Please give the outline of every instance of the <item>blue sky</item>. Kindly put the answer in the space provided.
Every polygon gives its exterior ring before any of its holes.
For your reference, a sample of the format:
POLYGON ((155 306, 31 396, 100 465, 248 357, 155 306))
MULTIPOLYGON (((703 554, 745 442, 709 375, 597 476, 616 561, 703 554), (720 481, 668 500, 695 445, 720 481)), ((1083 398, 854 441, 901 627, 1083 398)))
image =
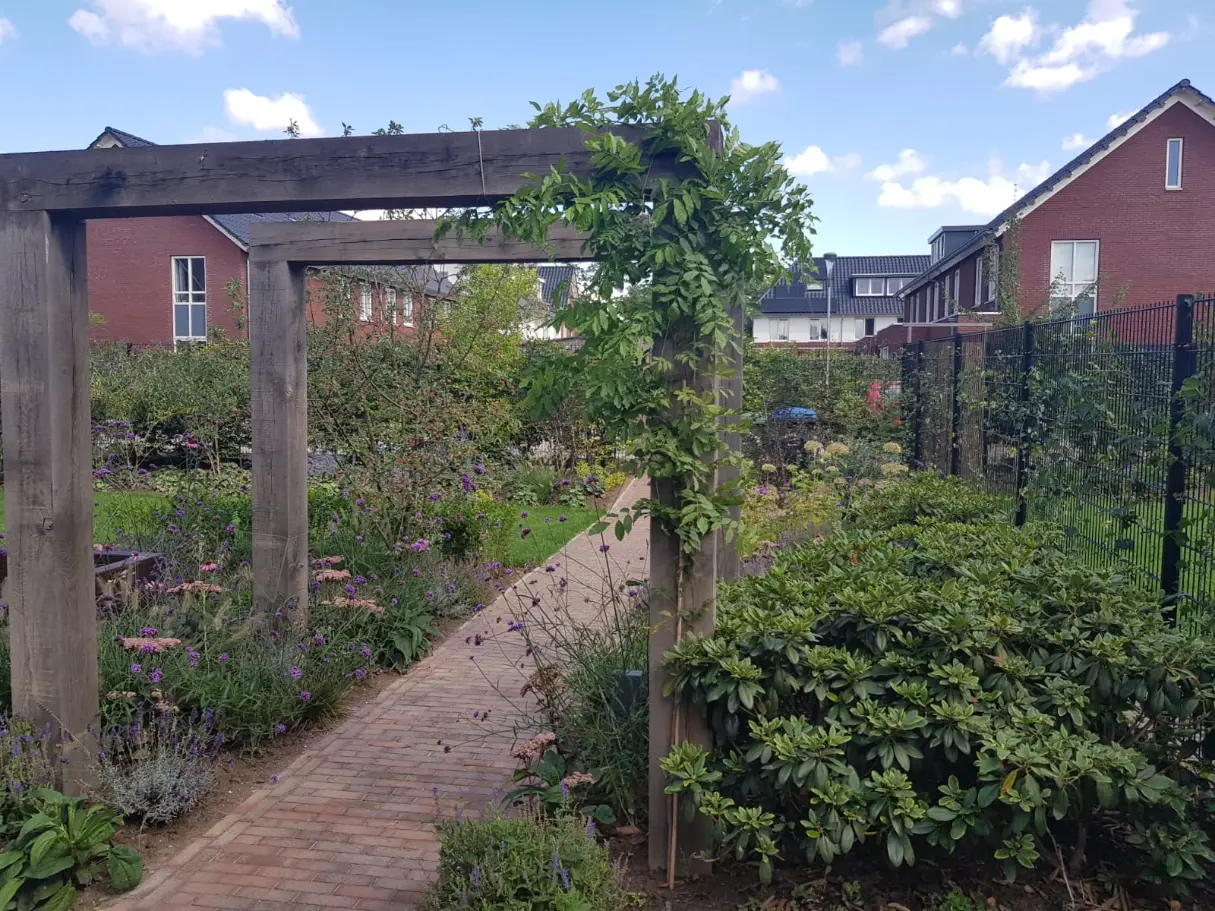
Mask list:
POLYGON ((469 116, 483 117, 487 128, 526 121, 529 101, 568 99, 589 86, 601 89, 660 71, 715 95, 733 94, 731 116, 749 142, 777 140, 814 195, 820 221, 817 251, 856 254, 927 252, 926 238, 941 224, 982 223, 1106 131, 1183 77, 1214 93, 1198 63, 1215 32, 1215 1, 1203 0, 617 0, 610 4, 553 0, 162 0, 0 0, 0 152, 84 147, 108 124, 162 143, 276 137, 293 116, 310 135, 337 134, 345 121, 364 133, 395 119, 411 131, 467 128, 469 116))

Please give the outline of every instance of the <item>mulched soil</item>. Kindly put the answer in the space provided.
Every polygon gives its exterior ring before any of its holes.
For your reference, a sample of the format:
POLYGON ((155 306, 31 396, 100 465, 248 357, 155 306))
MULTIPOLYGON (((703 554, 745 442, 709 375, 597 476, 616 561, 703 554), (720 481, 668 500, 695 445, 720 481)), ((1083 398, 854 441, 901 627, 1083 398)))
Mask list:
POLYGON ((1009 886, 993 878, 995 871, 945 869, 923 862, 913 870, 864 869, 858 864, 831 871, 830 877, 818 872, 781 870, 771 887, 760 886, 755 865, 720 865, 708 878, 677 882, 674 892, 668 891, 665 879, 647 873, 645 844, 619 845, 619 853, 626 864, 627 888, 641 897, 644 911, 938 911, 942 898, 956 887, 971 896, 974 904, 964 909, 949 907, 949 911, 1208 911, 1215 908, 1215 892, 1203 890, 1182 901, 1148 893, 1131 897, 1124 890, 1105 888, 1099 880, 1065 883, 1058 879, 1038 877, 1009 886))

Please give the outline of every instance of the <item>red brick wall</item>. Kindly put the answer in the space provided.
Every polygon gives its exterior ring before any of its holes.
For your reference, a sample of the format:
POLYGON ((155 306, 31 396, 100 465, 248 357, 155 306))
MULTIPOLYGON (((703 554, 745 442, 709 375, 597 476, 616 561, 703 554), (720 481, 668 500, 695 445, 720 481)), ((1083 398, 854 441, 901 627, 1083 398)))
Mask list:
POLYGON ((87 222, 89 310, 104 317, 103 326, 94 326, 91 332, 93 339, 127 341, 139 344, 171 344, 173 340, 171 258, 175 256, 205 256, 208 327, 235 331, 225 286, 233 278, 246 282, 245 253, 231 240, 201 216, 174 217, 97 220, 87 222))
POLYGON ((1182 104, 1175 104, 1140 132, 1023 219, 1018 240, 1020 296, 1024 313, 1033 313, 1046 303, 1050 285, 1050 247, 1053 240, 1100 240, 1098 311, 1147 305, 1174 298, 1179 293, 1215 289, 1215 177, 1215 128, 1182 104), (1182 191, 1165 191, 1166 140, 1175 137, 1184 138, 1182 191))

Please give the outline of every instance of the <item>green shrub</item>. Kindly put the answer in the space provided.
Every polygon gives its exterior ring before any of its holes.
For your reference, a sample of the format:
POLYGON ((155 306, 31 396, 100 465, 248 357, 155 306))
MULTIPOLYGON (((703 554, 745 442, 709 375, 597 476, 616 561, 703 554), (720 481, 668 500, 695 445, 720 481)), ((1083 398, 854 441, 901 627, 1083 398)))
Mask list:
POLYGON ((903 524, 910 524, 926 518, 949 522, 970 522, 994 519, 1003 512, 998 498, 977 491, 959 478, 943 476, 931 471, 913 472, 898 483, 880 484, 855 499, 846 519, 852 527, 880 530, 903 524))
MULTIPOLYGON (((0 843, 16 836, 32 811, 31 797, 39 790, 54 785, 55 775, 53 757, 56 750, 46 731, 38 731, 24 718, 0 716, 0 843)), ((0 667, 4 672, 4 679, 9 679, 6 642, 3 655, 5 659, 0 667)))
MULTIPOLYGON (((1077 871, 1092 840, 1102 839, 1102 855, 1123 850, 1140 865, 1141 875, 1173 882, 1201 877, 1213 856, 1194 821, 1202 780, 1212 773, 1199 732, 1215 731, 1215 642, 1199 630, 1171 628, 1161 617, 1161 607, 1116 576, 1094 572, 1061 552, 1061 534, 1045 529, 1016 530, 1002 523, 948 523, 921 517, 921 524, 858 530, 786 553, 771 572, 723 589, 714 637, 689 640, 667 655, 675 689, 707 705, 716 743, 710 755, 686 745, 664 761, 672 792, 685 792, 717 824, 722 846, 742 857, 757 856, 766 877, 776 856, 828 863, 863 846, 879 850, 896 867, 925 854, 966 854, 1002 860, 1007 877, 1065 846, 1077 871)), ((862 524, 920 509, 904 498, 909 491, 926 491, 935 511, 958 492, 952 483, 926 476, 890 488, 862 510, 862 524)))
POLYGON ((616 911, 625 905, 625 898, 605 848, 596 841, 592 827, 572 817, 540 818, 535 816, 509 817, 491 809, 484 820, 440 820, 436 825, 441 841, 438 885, 428 904, 433 911, 454 911, 465 908, 498 911, 616 911))

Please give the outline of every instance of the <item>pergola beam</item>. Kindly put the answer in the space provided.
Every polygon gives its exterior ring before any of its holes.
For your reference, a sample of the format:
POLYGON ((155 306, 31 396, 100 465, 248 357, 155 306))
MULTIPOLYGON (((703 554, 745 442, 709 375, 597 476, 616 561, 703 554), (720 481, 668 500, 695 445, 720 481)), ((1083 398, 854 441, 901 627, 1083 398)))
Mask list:
POLYGON ((419 220, 355 221, 266 222, 250 225, 250 256, 252 261, 275 260, 311 266, 370 265, 420 265, 438 262, 471 263, 522 263, 583 261, 591 258, 585 248, 586 236, 568 227, 557 225, 551 227, 545 245, 525 244, 492 230, 483 245, 472 238, 459 238, 453 230, 441 239, 435 237, 438 221, 419 220))
MULTIPOLYGON (((515 194, 531 174, 546 175, 554 166, 583 177, 592 176, 592 154, 585 149, 586 134, 579 128, 549 128, 155 146, 11 154, 0 155, 0 211, 71 211, 84 218, 346 210, 469 207, 500 201, 515 194)), ((676 177, 678 169, 673 152, 655 157, 649 169, 650 178, 676 177)), ((646 129, 638 126, 613 126, 611 132, 644 146, 646 129)))

